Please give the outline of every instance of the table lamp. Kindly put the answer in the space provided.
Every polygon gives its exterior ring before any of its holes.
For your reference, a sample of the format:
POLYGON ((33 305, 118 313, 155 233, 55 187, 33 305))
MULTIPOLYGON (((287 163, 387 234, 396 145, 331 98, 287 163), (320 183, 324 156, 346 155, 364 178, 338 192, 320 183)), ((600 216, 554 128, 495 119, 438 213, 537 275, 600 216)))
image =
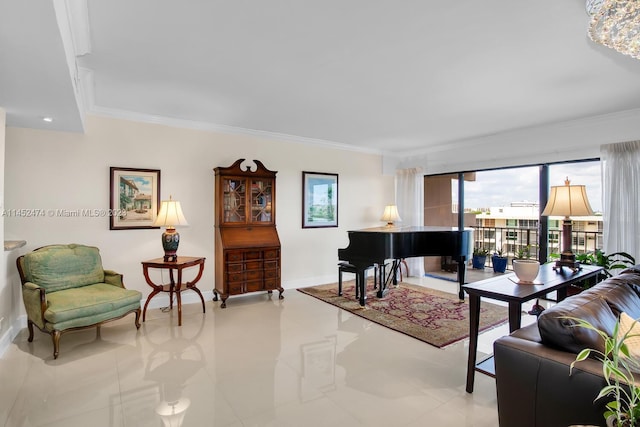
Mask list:
POLYGON ((561 258, 555 262, 554 270, 565 266, 570 268, 574 271, 580 269, 580 264, 576 261, 576 257, 572 250, 572 221, 570 217, 575 216, 590 216, 594 214, 587 197, 586 190, 584 185, 571 185, 567 176, 564 186, 552 186, 550 196, 546 206, 541 216, 564 216, 563 224, 562 241, 563 239, 561 258))
POLYGON ((174 227, 185 226, 189 226, 183 214, 181 207, 180 202, 172 200, 170 195, 170 200, 162 200, 160 211, 153 225, 155 227, 166 227, 165 231, 162 235, 162 243, 164 251, 164 262, 177 262, 177 251, 179 244, 180 236, 174 227))
POLYGON ((402 221, 399 215, 396 205, 387 205, 384 210, 384 211, 383 215, 381 219, 382 221, 386 221, 388 227, 392 227, 394 224, 394 222, 400 222, 402 221))

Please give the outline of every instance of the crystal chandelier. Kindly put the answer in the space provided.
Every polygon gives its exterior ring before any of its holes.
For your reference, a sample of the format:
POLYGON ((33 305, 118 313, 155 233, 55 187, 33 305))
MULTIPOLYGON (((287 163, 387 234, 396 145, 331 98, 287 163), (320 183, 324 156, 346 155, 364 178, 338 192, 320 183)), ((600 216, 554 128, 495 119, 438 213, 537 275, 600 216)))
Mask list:
POLYGON ((592 16, 589 29, 589 37, 595 42, 613 49, 621 53, 640 60, 640 0, 586 0, 586 6, 587 12, 592 16))

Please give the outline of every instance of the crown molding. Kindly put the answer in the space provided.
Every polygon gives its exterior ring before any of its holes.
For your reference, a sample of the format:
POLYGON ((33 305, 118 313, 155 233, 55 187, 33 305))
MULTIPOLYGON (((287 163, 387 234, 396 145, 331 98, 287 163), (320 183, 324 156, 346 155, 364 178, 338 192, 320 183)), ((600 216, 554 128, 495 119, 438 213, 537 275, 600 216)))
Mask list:
POLYGON ((599 115, 526 127, 518 128, 492 134, 480 135, 476 137, 438 143, 423 149, 406 151, 397 153, 396 157, 406 158, 463 149, 480 145, 487 146, 494 144, 514 143, 514 141, 531 141, 532 138, 541 137, 547 138, 551 135, 562 134, 566 135, 576 132, 582 132, 586 129, 608 130, 612 135, 620 128, 631 123, 638 123, 640 119, 640 108, 599 115))
POLYGON ((384 154, 380 150, 357 146, 326 140, 299 136, 282 133, 251 129, 218 124, 214 123, 182 119, 103 107, 95 105, 92 100, 93 96, 88 94, 85 98, 87 101, 87 113, 99 116, 121 119, 130 121, 162 125, 179 128, 212 132, 236 135, 251 136, 264 139, 270 139, 326 148, 348 151, 358 152, 381 155, 384 154))
POLYGON ((327 140, 297 136, 288 134, 244 128, 199 121, 182 119, 136 112, 99 106, 95 102, 95 87, 93 70, 86 68, 79 67, 80 85, 84 110, 88 114, 137 122, 162 125, 179 128, 236 135, 251 136, 266 139, 270 139, 326 148, 380 155, 384 154, 381 150, 362 147, 327 140))

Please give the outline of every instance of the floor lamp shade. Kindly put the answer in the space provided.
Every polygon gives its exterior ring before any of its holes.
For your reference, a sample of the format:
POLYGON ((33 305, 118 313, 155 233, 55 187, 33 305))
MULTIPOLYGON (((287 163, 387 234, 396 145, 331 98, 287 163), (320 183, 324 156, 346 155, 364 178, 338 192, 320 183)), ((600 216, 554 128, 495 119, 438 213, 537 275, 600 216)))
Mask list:
POLYGON ((589 202, 584 185, 570 185, 570 181, 566 178, 564 186, 552 186, 547 204, 541 216, 563 216, 563 248, 560 260, 556 261, 556 268, 566 266, 575 269, 579 269, 579 263, 576 262, 572 249, 572 227, 571 216, 590 216, 594 214, 589 202))
POLYGON ((172 200, 171 195, 169 200, 163 200, 161 204, 160 210, 153 226, 158 227, 166 227, 165 231, 162 235, 162 243, 165 254, 164 261, 177 261, 177 251, 179 244, 180 236, 175 227, 189 226, 185 218, 179 201, 172 200))

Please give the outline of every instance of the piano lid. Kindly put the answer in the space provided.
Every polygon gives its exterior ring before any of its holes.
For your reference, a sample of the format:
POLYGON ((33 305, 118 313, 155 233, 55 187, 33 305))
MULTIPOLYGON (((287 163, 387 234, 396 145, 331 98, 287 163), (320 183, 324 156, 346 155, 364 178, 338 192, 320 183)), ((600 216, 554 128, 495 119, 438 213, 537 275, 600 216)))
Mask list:
MULTIPOLYGON (((441 226, 378 226, 380 227, 375 227, 356 230, 350 230, 347 232, 355 232, 388 233, 404 233, 427 232, 456 232, 460 230, 457 226, 453 227, 441 226)), ((470 227, 465 227, 463 231, 471 231, 474 229, 470 227)))

